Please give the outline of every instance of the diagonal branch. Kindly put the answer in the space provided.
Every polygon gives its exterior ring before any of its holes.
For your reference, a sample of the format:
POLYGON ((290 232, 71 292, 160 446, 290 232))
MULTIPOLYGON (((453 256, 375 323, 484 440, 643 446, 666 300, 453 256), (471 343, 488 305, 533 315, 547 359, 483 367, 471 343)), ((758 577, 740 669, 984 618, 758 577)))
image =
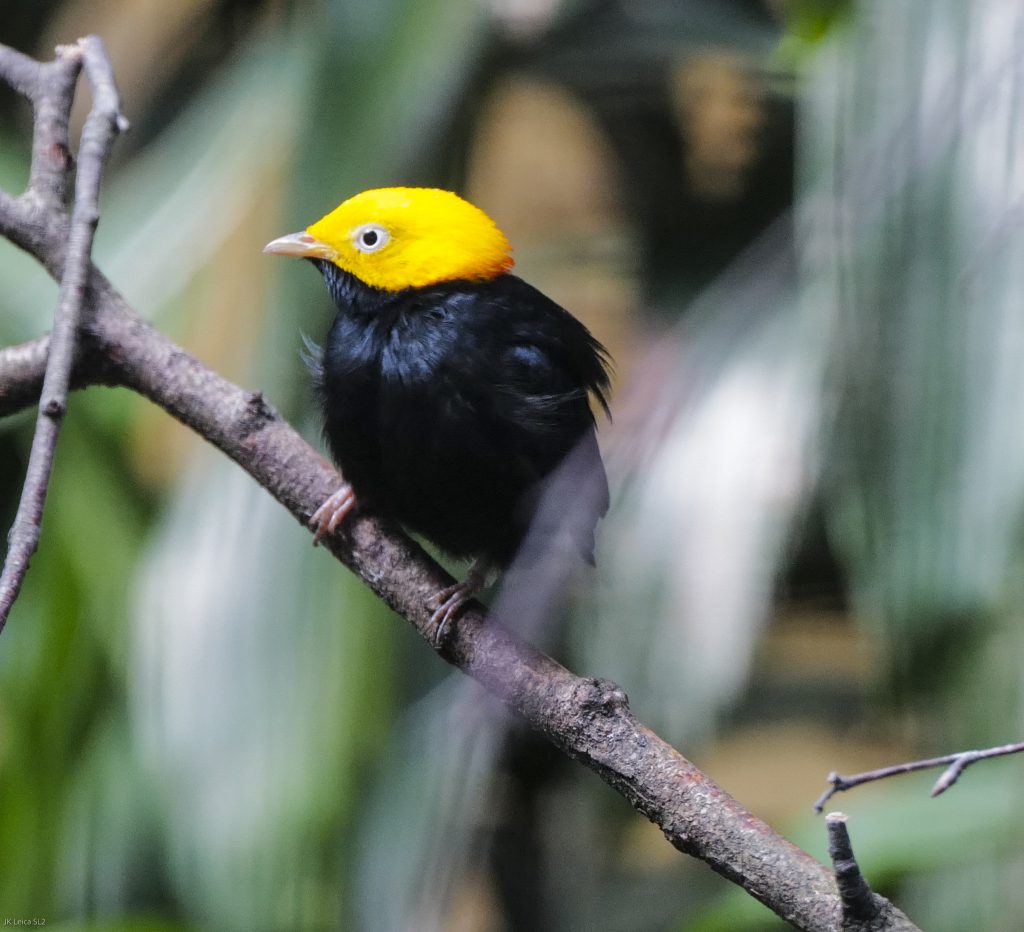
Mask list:
MULTIPOLYGON (((587 765, 658 826, 677 849, 701 859, 799 928, 820 930, 838 929, 842 908, 832 873, 754 816, 678 752, 635 719, 621 690, 608 683, 575 675, 472 607, 449 634, 445 658, 472 676, 566 753, 587 765)), ((76 381, 119 384, 143 394, 230 456, 305 525, 313 511, 341 482, 337 472, 270 407, 260 393, 242 390, 213 372, 133 313, 100 273, 94 272, 89 296, 94 317, 90 338, 76 369, 76 381)), ((346 520, 345 534, 332 535, 321 542, 434 646, 429 598, 452 580, 412 540, 370 517, 356 515, 346 520)), ((44 339, 0 351, 0 414, 10 414, 42 379, 41 356, 44 339)), ((913 925, 884 899, 871 929, 914 929, 913 925)))
MULTIPOLYGON (((891 903, 879 898, 879 912, 869 923, 846 922, 833 873, 756 818, 684 757, 634 718, 619 687, 599 680, 578 677, 483 614, 473 602, 440 648, 443 657, 477 680, 567 754, 587 765, 660 828, 675 848, 701 859, 801 930, 916 929, 891 903)), ((85 300, 86 317, 71 384, 117 384, 142 394, 230 456, 305 525, 311 514, 340 484, 339 474, 274 411, 259 392, 245 391, 210 370, 138 316, 96 268, 90 265, 85 300)), ((349 517, 341 532, 324 539, 325 546, 434 646, 429 599, 453 580, 403 533, 368 516, 349 517)), ((0 351, 0 416, 27 406, 44 382, 45 337, 30 343, 0 351)), ((37 214, 29 216, 0 197, 0 229, 55 274, 65 247, 58 220, 37 214)), ((0 46, 0 74, 7 74, 3 61, 7 50, 0 46)))
POLYGON ((76 46, 60 46, 54 66, 39 66, 34 74, 23 56, 12 58, 9 66, 32 101, 36 115, 32 167, 26 199, 35 199, 41 208, 60 212, 66 184, 68 109, 79 64, 83 65, 93 93, 93 105, 82 131, 75 197, 53 330, 26 477, 13 526, 8 537, 8 549, 0 579, 0 627, 2 631, 39 542, 43 511, 61 423, 65 412, 88 275, 93 238, 99 218, 98 199, 103 170, 115 135, 126 127, 109 63, 100 38, 92 36, 80 40, 76 46))

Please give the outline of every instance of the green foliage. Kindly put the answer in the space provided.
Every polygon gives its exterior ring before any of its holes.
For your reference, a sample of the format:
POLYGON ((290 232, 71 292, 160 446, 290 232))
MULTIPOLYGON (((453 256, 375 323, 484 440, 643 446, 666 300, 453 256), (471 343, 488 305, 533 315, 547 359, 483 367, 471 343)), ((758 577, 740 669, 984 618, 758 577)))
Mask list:
POLYGON ((792 0, 787 5, 785 33, 776 52, 776 60, 785 67, 791 68, 808 64, 815 53, 830 36, 852 18, 856 5, 855 0, 792 0))

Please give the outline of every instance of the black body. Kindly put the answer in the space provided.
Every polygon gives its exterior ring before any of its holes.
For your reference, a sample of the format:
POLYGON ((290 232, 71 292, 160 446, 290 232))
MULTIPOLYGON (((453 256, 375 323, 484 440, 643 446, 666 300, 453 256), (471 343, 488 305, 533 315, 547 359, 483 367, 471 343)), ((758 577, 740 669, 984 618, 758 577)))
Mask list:
POLYGON ((504 567, 512 560, 533 518, 549 476, 575 447, 574 466, 584 468, 590 494, 581 497, 582 512, 567 523, 583 557, 592 563, 594 526, 609 506, 607 484, 596 442, 589 395, 592 391, 604 408, 608 377, 605 351, 580 322, 529 284, 508 273, 490 281, 456 281, 394 293, 372 288, 328 262, 315 260, 340 311, 328 333, 318 377, 326 440, 361 507, 399 522, 452 555, 504 567))

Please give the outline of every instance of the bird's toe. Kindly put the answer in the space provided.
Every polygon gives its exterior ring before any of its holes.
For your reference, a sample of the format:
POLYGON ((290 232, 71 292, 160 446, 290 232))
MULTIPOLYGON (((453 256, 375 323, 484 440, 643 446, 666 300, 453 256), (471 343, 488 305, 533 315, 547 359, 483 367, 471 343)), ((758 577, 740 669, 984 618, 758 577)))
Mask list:
POLYGON ((344 483, 337 491, 327 498, 319 508, 314 512, 309 521, 309 525, 314 531, 313 545, 317 545, 323 537, 334 532, 351 510, 355 507, 356 500, 351 484, 344 483))

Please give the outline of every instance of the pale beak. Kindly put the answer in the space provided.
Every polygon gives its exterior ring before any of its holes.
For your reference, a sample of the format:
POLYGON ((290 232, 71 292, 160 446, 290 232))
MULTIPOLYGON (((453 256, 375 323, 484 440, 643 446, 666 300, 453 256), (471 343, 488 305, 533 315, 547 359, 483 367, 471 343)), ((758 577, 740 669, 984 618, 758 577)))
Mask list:
POLYGON ((264 253, 295 257, 324 259, 332 261, 337 258, 336 250, 305 232, 297 232, 280 237, 267 244, 263 249, 264 253))

